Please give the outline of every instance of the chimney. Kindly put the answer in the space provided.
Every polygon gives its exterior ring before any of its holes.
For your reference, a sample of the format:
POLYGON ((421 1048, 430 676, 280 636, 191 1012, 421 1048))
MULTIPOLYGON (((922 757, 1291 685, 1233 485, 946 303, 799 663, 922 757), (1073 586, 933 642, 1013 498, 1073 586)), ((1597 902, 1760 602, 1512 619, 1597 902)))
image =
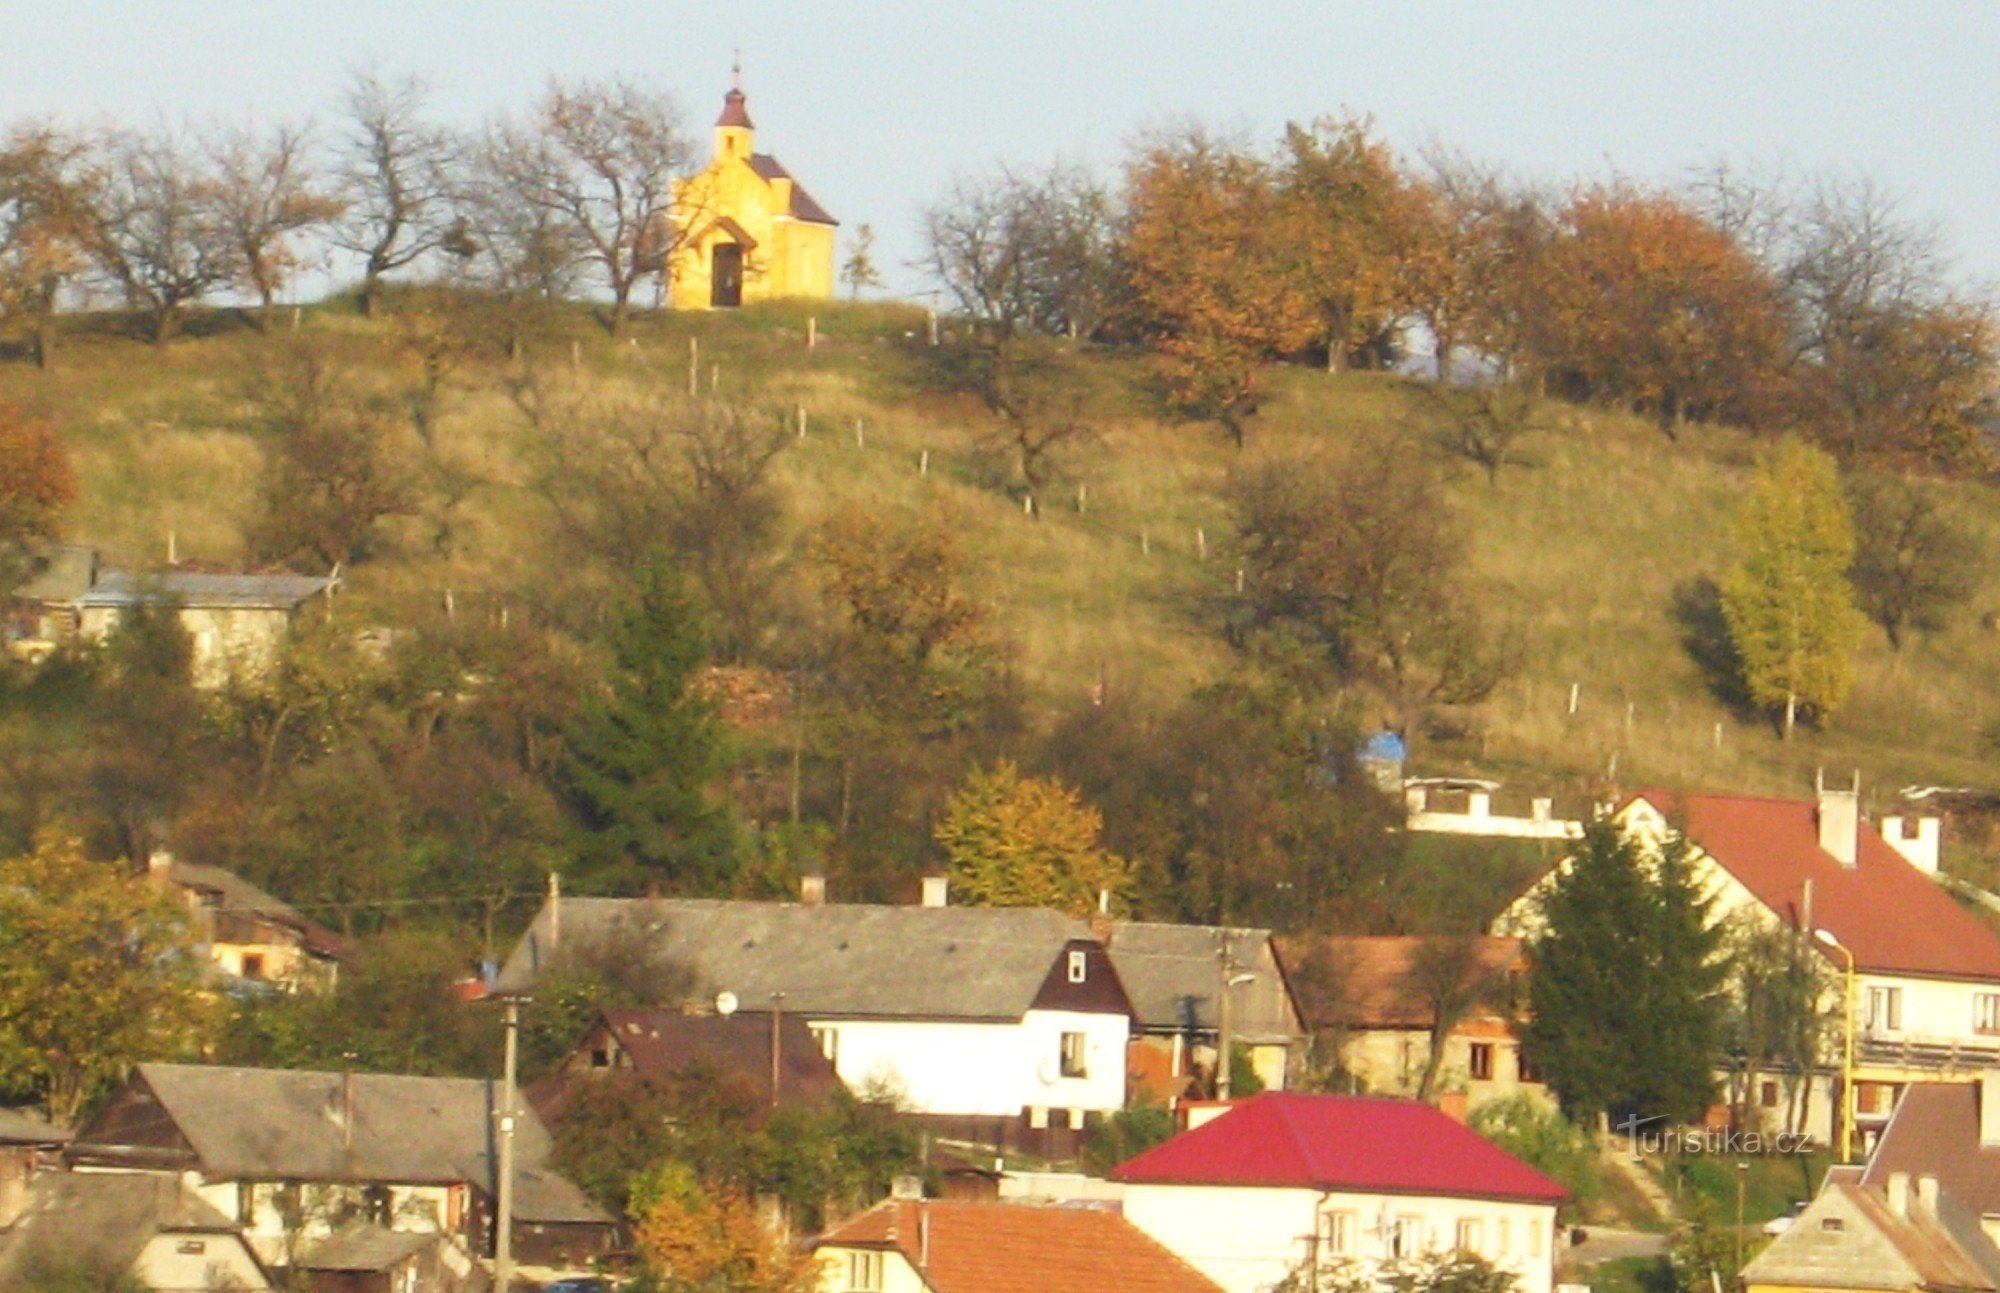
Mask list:
POLYGON ((1491 805, 1491 793, 1482 789, 1469 792, 1467 799, 1467 815, 1475 819, 1483 819, 1489 816, 1491 805))
POLYGON ((1987 1069, 1981 1073, 1977 1083, 1977 1095, 1979 1130, 1979 1146, 1983 1149, 2000 1148, 2000 1069, 1987 1069))
POLYGON ((927 1272, 930 1252, 931 1216, 920 1200, 916 1205, 919 1212, 919 1251, 919 1269, 927 1272))
POLYGON ((1859 775, 1857 771, 1853 790, 1827 790, 1822 772, 1816 776, 1816 810, 1819 846, 1844 867, 1851 868, 1856 865, 1859 822, 1859 775))
POLYGON ((921 905, 927 908, 942 908, 948 906, 949 881, 946 875, 927 875, 922 878, 921 905))
POLYGON ((1538 797, 1531 800, 1531 819, 1538 823, 1546 823, 1552 819, 1552 799, 1547 797, 1538 797))
POLYGON ((1909 1217, 1910 1176, 1908 1172, 1893 1172, 1888 1175, 1886 1191, 1888 1207, 1894 1216, 1905 1218, 1909 1217))
POLYGON ((1115 930, 1115 925, 1110 910, 1110 889, 1100 889, 1096 908, 1090 916, 1088 922, 1090 937, 1100 944, 1108 948, 1112 941, 1115 930))
POLYGON ((1938 1217, 1940 1187, 1938 1178, 1934 1175, 1926 1173, 1918 1176, 1916 1180, 1917 1201, 1921 1209, 1933 1219, 1938 1217))
POLYGON ((803 875, 800 879, 800 901, 802 905, 815 907, 824 905, 826 900, 826 877, 822 875, 803 875))
POLYGON ((1881 822, 1881 833, 1886 843, 1914 867, 1933 877, 1938 874, 1940 862, 1940 820, 1935 817, 1916 818, 1913 822, 1900 815, 1884 817, 1881 822))
POLYGON ((165 881, 175 862, 175 856, 171 851, 155 847, 147 853, 147 871, 149 878, 158 881, 165 881))
POLYGON ((924 1189, 922 1177, 914 1174, 898 1174, 891 1181, 891 1198, 898 1200, 919 1201, 924 1198, 924 1189))

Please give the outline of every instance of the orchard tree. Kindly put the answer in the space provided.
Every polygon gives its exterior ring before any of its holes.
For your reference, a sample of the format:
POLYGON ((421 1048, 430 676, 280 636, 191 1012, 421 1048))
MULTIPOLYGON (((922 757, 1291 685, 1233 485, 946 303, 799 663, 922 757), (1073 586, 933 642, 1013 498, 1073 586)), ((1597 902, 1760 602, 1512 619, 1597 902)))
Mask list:
POLYGON ((19 408, 0 404, 0 594, 28 571, 31 544, 55 534, 58 515, 76 496, 78 480, 65 447, 48 422, 19 408))
POLYGON ((1003 759, 988 770, 973 770, 962 789, 950 799, 933 833, 949 860, 955 885, 971 902, 982 905, 1047 907, 1080 917, 1098 909, 1101 895, 1107 895, 1115 910, 1125 911, 1135 876, 1131 863, 1108 852, 1100 841, 1103 817, 1072 789, 1052 779, 1022 777, 1014 764, 1003 759))
POLYGON ((1839 708, 1851 684, 1851 660, 1864 624, 1847 577, 1855 556, 1855 539, 1832 459, 1804 442, 1786 439, 1752 481, 1736 519, 1737 562, 1721 580, 1722 609, 1750 701, 1765 710, 1781 715, 1781 733, 1789 739, 1801 712, 1822 720, 1839 708))
POLYGON ((1388 357, 1403 318, 1401 259, 1419 211, 1386 145, 1372 134, 1372 123, 1362 118, 1321 118, 1308 126, 1288 125, 1278 180, 1281 216, 1288 234, 1289 279, 1303 292, 1319 321, 1314 344, 1324 347, 1329 371, 1345 369, 1357 353, 1378 360, 1388 357))
POLYGON ((858 299, 865 290, 881 287, 884 280, 876 262, 874 252, 875 234, 871 225, 864 223, 857 227, 852 239, 849 254, 843 263, 840 274, 841 280, 847 287, 851 298, 858 299))
POLYGON ((134 1062, 191 1057, 208 1029, 212 998, 198 985, 199 956, 178 905, 121 866, 88 859, 77 841, 52 835, 41 838, 31 853, 0 861, 0 1083, 39 1100, 57 1124, 70 1125, 89 1099, 123 1078, 134 1062))
POLYGON ((214 203, 221 226, 232 245, 241 286, 255 295, 259 301, 258 327, 265 327, 276 296, 300 269, 300 259, 295 240, 304 232, 326 224, 341 214, 345 204, 321 188, 312 166, 312 138, 305 126, 278 124, 263 134, 247 128, 227 132, 210 141, 208 149, 215 171, 214 203))
POLYGON ((1712 903, 1695 872, 1695 851, 1682 835, 1670 830, 1656 846, 1643 842, 1608 818, 1588 825, 1572 856, 1558 866, 1540 900, 1541 931, 1529 943, 1528 1018, 1523 1046, 1573 1119, 1588 1119, 1605 1112, 1692 1121, 1707 1107, 1713 1092, 1712 1068, 1723 1034, 1725 959, 1721 953, 1722 925, 1711 920, 1712 903))
POLYGON ((65 291, 76 284, 90 264, 89 214, 98 175, 91 149, 86 140, 50 125, 36 123, 14 127, 0 143, 0 317, 26 317, 31 321, 35 359, 43 369, 53 364, 57 312, 65 291))
POLYGON ((220 181, 212 161, 186 139, 163 128, 148 134, 120 133, 105 142, 102 179, 92 187, 87 227, 88 245, 100 271, 148 319, 153 343, 163 347, 180 331, 189 307, 240 277, 242 260, 219 201, 220 181))
POLYGON ((363 278, 360 300, 363 313, 372 316, 378 309, 383 277, 409 266, 445 245, 459 227, 453 206, 460 148, 449 132, 428 120, 428 87, 414 76, 390 81, 372 70, 353 73, 344 92, 344 133, 338 144, 338 197, 345 205, 344 215, 333 227, 333 244, 362 258, 363 278))
POLYGON ((1862 475, 1849 478, 1846 495, 1856 537, 1856 551, 1850 577, 1860 609, 1883 629, 1892 648, 1900 650, 1909 630, 1938 631, 1970 599, 1978 585, 1983 553, 1976 537, 1949 511, 1936 491, 1908 478, 1890 475, 1862 475))

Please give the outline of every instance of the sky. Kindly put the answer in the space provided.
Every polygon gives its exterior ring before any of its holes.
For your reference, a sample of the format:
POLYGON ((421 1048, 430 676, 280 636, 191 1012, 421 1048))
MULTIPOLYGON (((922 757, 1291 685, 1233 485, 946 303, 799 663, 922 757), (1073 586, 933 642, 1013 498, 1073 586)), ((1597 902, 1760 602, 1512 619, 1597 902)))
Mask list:
POLYGON ((1104 0, 1073 4, 948 0, 817 3, 499 0, 1 0, 0 123, 35 117, 128 124, 336 120, 342 81, 358 66, 424 77, 439 118, 464 127, 529 104, 550 77, 631 77, 671 91, 704 141, 739 50, 760 151, 774 152, 846 228, 871 224, 892 291, 919 293, 917 214, 960 174, 1061 160, 1114 169, 1131 138, 1148 127, 1189 119, 1275 141, 1286 122, 1343 110, 1370 114, 1389 143, 1409 153, 1433 138, 1532 178, 1555 182, 1613 174, 1667 181, 1720 158, 1749 171, 1835 172, 1877 180, 1917 219, 1938 223, 1966 281, 2000 282, 2000 5, 1953 0, 1914 3, 1462 2, 1343 3, 1104 0))

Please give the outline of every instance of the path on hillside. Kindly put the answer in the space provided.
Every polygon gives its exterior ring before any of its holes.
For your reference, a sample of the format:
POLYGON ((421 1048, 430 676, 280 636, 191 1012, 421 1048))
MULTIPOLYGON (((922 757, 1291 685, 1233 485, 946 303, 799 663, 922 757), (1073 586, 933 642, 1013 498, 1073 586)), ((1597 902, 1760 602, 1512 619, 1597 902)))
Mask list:
POLYGON ((1629 1181, 1663 1221, 1672 1222, 1677 1216, 1677 1210, 1672 1199, 1654 1175, 1641 1162, 1635 1162, 1624 1140, 1618 1137, 1606 1137, 1600 1146, 1600 1161, 1608 1171, 1619 1174, 1629 1181))

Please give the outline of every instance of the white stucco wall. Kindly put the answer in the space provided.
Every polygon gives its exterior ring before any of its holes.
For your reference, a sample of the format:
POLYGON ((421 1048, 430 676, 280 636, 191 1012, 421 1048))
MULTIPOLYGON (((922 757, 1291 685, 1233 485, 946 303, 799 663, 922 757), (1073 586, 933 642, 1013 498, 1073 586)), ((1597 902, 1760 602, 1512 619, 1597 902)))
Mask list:
POLYGON ((1134 1184, 1127 1184, 1123 1216, 1231 1293, 1267 1293, 1313 1256, 1322 1214, 1345 1213, 1351 1218, 1352 1253, 1321 1255, 1322 1264, 1346 1256, 1367 1265, 1389 1260, 1392 1227, 1407 1217, 1420 1251, 1445 1252, 1455 1245, 1460 1221, 1478 1222, 1478 1255, 1517 1275, 1519 1293, 1551 1293, 1554 1280, 1555 1210, 1552 1205, 1432 1196, 1326 1193, 1308 1189, 1134 1184))
POLYGON ((881 1282, 864 1290, 852 1279, 854 1249, 827 1245, 816 1252, 820 1265, 819 1293, 928 1293, 928 1286, 907 1259, 898 1251, 868 1250, 881 1260, 882 1271, 881 1282))
POLYGON ((1014 1117, 1029 1107, 1113 1111, 1124 1107, 1125 1057, 1129 1023, 1125 1016, 1030 1010, 1019 1022, 971 1023, 937 1021, 810 1020, 814 1032, 832 1035, 827 1045, 842 1083, 859 1095, 882 1089, 892 1090, 911 1113, 1014 1117), (1061 1076, 1061 1037, 1066 1031, 1085 1034, 1085 1077, 1061 1076))
POLYGON ((234 1236, 209 1234, 160 1234, 147 1242, 131 1270, 145 1288, 167 1290, 266 1290, 271 1285, 243 1242, 234 1236))

